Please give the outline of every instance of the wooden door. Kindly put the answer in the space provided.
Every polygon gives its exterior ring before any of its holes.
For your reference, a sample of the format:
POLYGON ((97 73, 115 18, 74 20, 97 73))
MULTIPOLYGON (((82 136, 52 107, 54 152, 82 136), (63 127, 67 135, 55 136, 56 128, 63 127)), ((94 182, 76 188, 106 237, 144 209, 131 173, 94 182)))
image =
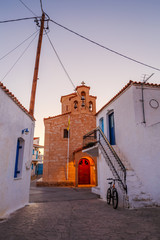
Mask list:
POLYGON ((90 184, 90 162, 86 159, 84 159, 86 158, 82 159, 79 161, 78 170, 78 184, 90 184))
POLYGON ((111 113, 109 116, 109 131, 110 143, 111 145, 115 145, 115 130, 114 117, 114 113, 111 113))

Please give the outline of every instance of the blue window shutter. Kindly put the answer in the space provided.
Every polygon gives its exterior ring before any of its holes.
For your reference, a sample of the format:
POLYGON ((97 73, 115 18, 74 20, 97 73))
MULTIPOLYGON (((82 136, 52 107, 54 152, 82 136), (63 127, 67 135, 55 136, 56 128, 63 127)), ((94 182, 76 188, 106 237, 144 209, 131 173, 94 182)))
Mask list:
POLYGON ((33 151, 32 155, 34 155, 34 148, 33 151))
POLYGON ((38 151, 36 151, 36 159, 38 159, 38 151))
POLYGON ((99 125, 103 133, 104 133, 104 122, 103 117, 99 119, 99 125))

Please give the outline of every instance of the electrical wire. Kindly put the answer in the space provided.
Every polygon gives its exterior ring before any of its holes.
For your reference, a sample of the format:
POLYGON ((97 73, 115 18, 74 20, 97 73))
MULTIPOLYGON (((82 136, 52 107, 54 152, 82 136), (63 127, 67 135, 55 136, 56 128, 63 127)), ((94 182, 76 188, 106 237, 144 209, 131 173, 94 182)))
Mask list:
MULTIPOLYGON (((45 29, 46 34, 49 41, 52 47, 52 48, 54 51, 57 57, 59 62, 60 62, 60 64, 62 67, 68 78, 70 82, 74 88, 74 89, 77 93, 77 94, 80 98, 81 100, 81 96, 78 91, 77 91, 75 86, 73 82, 66 69, 64 66, 64 65, 61 60, 52 42, 48 35, 48 34, 45 29)), ((88 109, 90 108, 86 105, 86 106, 88 109)))
POLYGON ((28 20, 40 18, 41 20, 41 16, 36 16, 38 17, 30 17, 26 18, 14 19, 8 20, 0 21, 0 23, 7 23, 19 21, 28 20))
POLYGON ((155 70, 160 71, 160 68, 154 67, 152 66, 137 60, 127 56, 118 52, 107 47, 105 47, 105 46, 90 39, 70 29, 62 25, 51 19, 50 20, 50 21, 64 29, 84 39, 104 49, 120 56, 129 60, 137 63, 147 67, 151 68, 155 70))
POLYGON ((37 16, 25 3, 21 0, 18 0, 31 12, 34 16, 38 17, 37 16))
POLYGON ((35 32, 27 38, 17 46, 13 49, 0 58, 0 60, 4 59, 4 58, 14 51, 24 43, 29 39, 35 34, 39 31, 38 30, 35 32))
POLYGON ((64 65, 61 60, 52 42, 48 35, 47 31, 45 30, 46 35, 52 47, 52 48, 54 51, 57 57, 59 62, 67 76, 70 82, 74 88, 75 90, 76 88, 73 82, 66 69, 64 66, 64 65))
POLYGON ((1 82, 2 82, 11 71, 14 67, 24 54, 27 50, 38 34, 38 32, 34 37, 29 44, 18 58, 15 63, 14 63, 10 69, 5 75, 2 79, 1 82))

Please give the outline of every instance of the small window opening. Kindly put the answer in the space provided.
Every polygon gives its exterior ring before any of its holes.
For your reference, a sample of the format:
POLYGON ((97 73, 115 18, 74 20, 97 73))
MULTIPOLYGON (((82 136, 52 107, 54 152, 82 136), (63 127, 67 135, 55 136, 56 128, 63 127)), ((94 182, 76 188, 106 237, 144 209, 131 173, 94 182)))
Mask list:
POLYGON ((86 94, 83 90, 81 93, 81 98, 82 102, 81 106, 84 107, 85 105, 86 94))
POLYGON ((22 138, 18 138, 17 143, 16 158, 15 163, 14 178, 17 178, 22 176, 22 171, 23 161, 24 145, 24 140, 22 138))
POLYGON ((92 112, 93 110, 93 104, 90 100, 89 105, 89 111, 92 112))
POLYGON ((74 101, 74 109, 77 109, 78 107, 78 101, 74 101))
POLYGON ((71 132, 66 129, 64 129, 63 139, 64 138, 69 138, 69 133, 69 132, 71 132))

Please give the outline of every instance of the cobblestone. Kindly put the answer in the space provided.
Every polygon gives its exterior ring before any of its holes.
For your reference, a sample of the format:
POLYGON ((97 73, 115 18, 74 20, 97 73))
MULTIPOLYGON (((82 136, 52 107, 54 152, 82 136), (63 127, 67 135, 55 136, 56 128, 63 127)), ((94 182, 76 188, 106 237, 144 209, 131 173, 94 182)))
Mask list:
POLYGON ((31 188, 30 203, 29 205, 13 213, 9 218, 2 222, 0 222, 0 240, 26 240, 30 239, 39 240, 88 240, 92 239, 99 240, 160 240, 160 208, 150 208, 134 210, 130 210, 119 208, 115 210, 105 202, 97 198, 97 196, 91 193, 89 189, 61 188, 37 188, 33 185, 31 188))

